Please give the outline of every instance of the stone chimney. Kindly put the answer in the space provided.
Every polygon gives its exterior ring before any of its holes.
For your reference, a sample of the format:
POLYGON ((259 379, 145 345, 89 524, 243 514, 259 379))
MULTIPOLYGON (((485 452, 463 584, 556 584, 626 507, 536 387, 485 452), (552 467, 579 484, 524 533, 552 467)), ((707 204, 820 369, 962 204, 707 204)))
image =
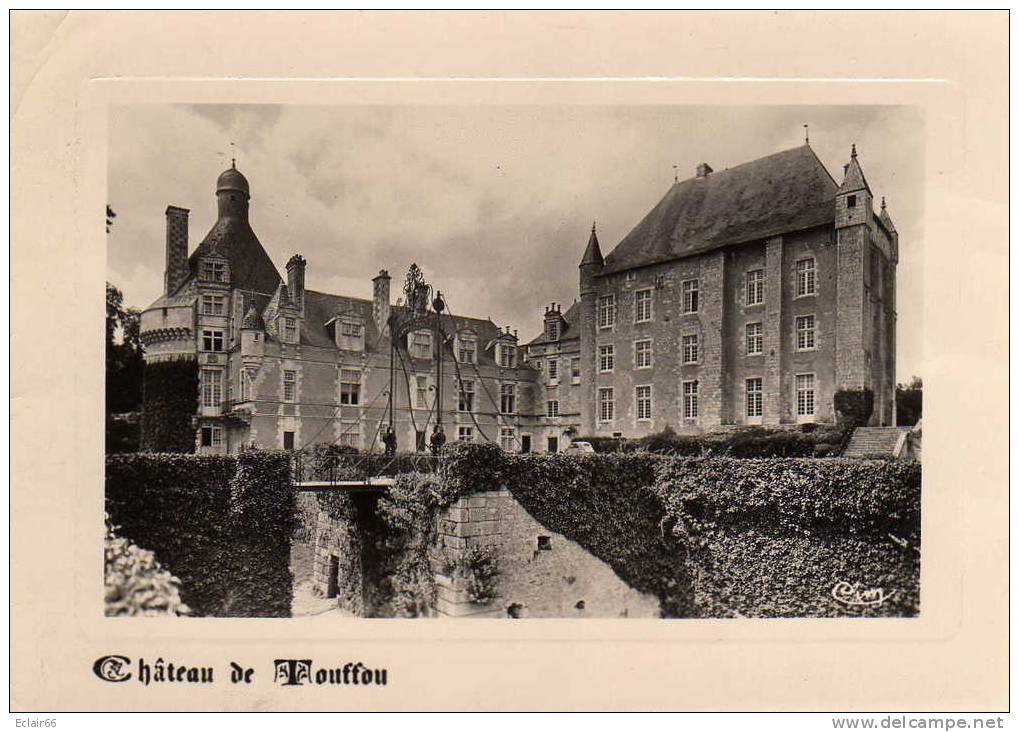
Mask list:
POLYGON ((709 164, 701 162, 703 163, 698 164, 696 170, 696 178, 705 178, 714 171, 709 164))
POLYGON ((377 329, 380 334, 386 332, 390 315, 390 283, 391 279, 387 271, 383 268, 373 280, 373 318, 377 329))
POLYGON ((170 205, 166 210, 166 255, 164 285, 165 294, 169 295, 176 291, 186 280, 189 272, 188 263, 188 229, 189 209, 182 208, 170 205))
POLYGON ((291 303, 304 313, 304 306, 305 279, 306 261, 300 254, 295 254, 288 261, 286 266, 287 274, 287 285, 288 293, 291 303))

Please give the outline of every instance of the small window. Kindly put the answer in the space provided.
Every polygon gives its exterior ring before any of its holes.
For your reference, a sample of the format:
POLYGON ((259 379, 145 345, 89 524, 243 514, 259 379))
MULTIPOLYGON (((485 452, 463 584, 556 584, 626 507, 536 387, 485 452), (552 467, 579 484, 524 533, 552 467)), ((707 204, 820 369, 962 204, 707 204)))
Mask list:
POLYGON ((746 416, 749 418, 760 418, 763 414, 763 384, 761 378, 750 378, 746 380, 746 416))
POLYGON ((796 261, 797 291, 797 296, 815 295, 816 291, 816 264, 814 258, 806 258, 796 261))
POLYGON ((796 392, 796 408, 798 417, 812 417, 815 412, 815 379, 814 374, 799 374, 795 376, 796 392))
POLYGON ((574 383, 579 383, 581 377, 580 358, 572 358, 570 362, 571 364, 571 378, 574 383))
POLYGON ((552 549, 551 540, 551 536, 537 536, 537 547, 539 551, 549 551, 552 549))
POLYGON ((359 370, 345 369, 341 369, 340 390, 340 401, 341 405, 355 406, 359 404, 361 374, 359 370))
POLYGON ((653 317, 653 289, 644 289, 635 292, 635 322, 639 323, 651 321, 653 317))
POLYGON ((224 334, 222 330, 218 329, 203 329, 202 334, 202 350, 209 352, 222 352, 224 349, 224 334))
POLYGON ((762 304, 764 301, 764 269, 758 269, 756 270, 748 271, 746 275, 746 305, 749 306, 762 304))
POLYGON ((470 426, 458 426, 458 440, 464 442, 472 442, 474 437, 474 429, 470 426))
POLYGON ((547 417, 553 418, 554 417, 559 417, 559 400, 547 400, 547 417))
POLYGON ((515 413, 515 384, 509 383, 500 385, 500 413, 511 415, 515 413))
POLYGON ((341 329, 341 335, 345 337, 354 338, 360 338, 363 332, 363 325, 359 323, 347 321, 342 321, 340 325, 341 329))
POLYGON ((686 335, 682 337, 682 355, 684 364, 697 364, 699 360, 699 336, 695 334, 691 335, 686 335))
POLYGON ((553 319, 546 322, 547 340, 550 341, 557 341, 560 335, 559 322, 553 319))
POLYGON ((458 351, 457 358, 460 363, 476 363, 476 338, 473 336, 462 335, 458 337, 458 351))
POLYGON ((514 368, 515 366, 516 347, 512 345, 504 344, 499 345, 499 365, 504 368, 514 368))
POLYGON ((428 377, 424 375, 416 375, 415 379, 416 389, 415 407, 419 409, 429 409, 429 404, 428 394, 429 390, 428 377))
POLYGON ((200 279, 207 281, 221 283, 226 282, 226 263, 219 261, 202 260, 200 279))
POLYGON ((511 427, 504 427, 500 429, 500 447, 507 452, 514 451, 516 446, 516 438, 515 429, 511 427))
POLYGON ((682 281, 682 310, 684 314, 697 313, 699 309, 699 281, 695 279, 691 280, 682 281))
POLYGON ((222 445, 223 434, 222 427, 213 425, 211 426, 205 426, 201 427, 200 436, 200 443, 202 447, 218 447, 222 445))
POLYGON ((218 369, 203 369, 201 375, 202 397, 202 403, 203 407, 215 408, 221 406, 223 391, 222 387, 223 377, 223 372, 218 369))
POLYGON ((206 294, 202 294, 202 315, 219 316, 224 315, 225 309, 225 297, 220 295, 206 294))
POLYGON ((338 440, 338 444, 342 446, 360 449, 360 431, 357 423, 343 424, 341 433, 338 440))
POLYGON ((614 345, 604 345, 599 347, 599 371, 603 373, 613 372, 614 368, 614 345))
POLYGON ((857 195, 851 195, 847 197, 847 208, 851 209, 855 208, 857 203, 857 195))
POLYGON ((641 421, 651 420, 652 416, 652 388, 649 384, 635 387, 637 419, 641 421))
POLYGON ((284 319, 284 336, 287 343, 297 343, 297 326, 296 319, 288 317, 284 319))
POLYGON ((651 368, 653 356, 652 340, 642 340, 635 342, 634 346, 635 368, 651 368))
POLYGON ((599 421, 604 422, 608 422, 614 420, 614 389, 610 387, 599 389, 599 421))
POLYGON ((292 370, 283 370, 284 402, 294 402, 296 399, 296 371, 292 370))
POLYGON ((458 400, 458 410, 462 412, 472 412, 474 405, 474 382, 471 380, 461 380, 459 387, 458 400))
POLYGON ((683 401, 683 415, 685 419, 696 419, 699 415, 699 383, 696 381, 686 381, 682 383, 683 401))
POLYGON ((814 315, 806 315, 804 316, 797 316, 795 320, 796 328, 796 338, 797 350, 810 350, 816 348, 815 327, 815 319, 814 315))
POLYGON ((254 371, 243 369, 240 372, 240 397, 242 402, 252 400, 254 396, 254 371))
POLYGON ((598 307, 597 311, 598 323, 598 327, 603 329, 612 328, 615 323, 616 311, 614 295, 607 295, 598 298, 598 307))
POLYGON ((747 355, 759 355, 763 353, 763 336, 762 323, 758 322, 746 323, 746 351, 747 355))
POLYGON ((414 358, 427 360, 432 358, 432 333, 429 331, 415 331, 409 335, 410 343, 410 355, 414 358))
POLYGON ((550 358, 547 362, 548 376, 548 380, 551 382, 555 382, 558 380, 559 372, 558 368, 559 364, 558 360, 550 358))

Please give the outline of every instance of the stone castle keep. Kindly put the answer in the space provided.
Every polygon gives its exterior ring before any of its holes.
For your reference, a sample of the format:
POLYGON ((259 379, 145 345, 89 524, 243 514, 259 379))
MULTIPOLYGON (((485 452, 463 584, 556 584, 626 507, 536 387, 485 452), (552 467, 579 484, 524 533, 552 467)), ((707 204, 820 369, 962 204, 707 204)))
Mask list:
POLYGON ((250 186, 233 165, 217 180, 218 219, 190 255, 187 208, 167 207, 164 294, 142 313, 141 328, 147 362, 186 358, 197 362, 200 378, 199 407, 194 419, 196 448, 202 452, 235 452, 248 445, 288 450, 323 442, 381 451, 381 433, 392 419, 400 450, 423 450, 439 416, 449 439, 495 442, 512 451, 559 451, 578 435, 641 436, 670 426, 681 432, 700 432, 747 425, 782 426, 835 421, 834 396, 838 390, 871 390, 874 400, 873 425, 894 425, 896 231, 882 199, 879 213, 854 148, 839 185, 806 144, 719 172, 702 163, 693 178, 675 183, 660 202, 605 256, 593 228, 579 265, 579 300, 565 310, 555 303, 545 309, 542 334, 521 346, 514 331, 489 320, 444 313, 445 343, 438 341, 428 319, 410 304, 393 303, 390 275, 384 269, 371 281, 370 298, 328 294, 305 288, 308 263, 299 253, 287 260, 284 279, 249 224, 250 186), (436 352, 442 356, 441 381, 437 383, 436 352))

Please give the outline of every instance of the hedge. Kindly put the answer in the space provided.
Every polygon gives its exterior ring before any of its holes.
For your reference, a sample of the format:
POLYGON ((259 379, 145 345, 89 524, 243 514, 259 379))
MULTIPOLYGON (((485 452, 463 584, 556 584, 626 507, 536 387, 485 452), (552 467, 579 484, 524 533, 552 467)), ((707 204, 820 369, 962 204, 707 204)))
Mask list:
POLYGON ((192 422, 198 408, 199 386, 198 364, 193 358, 148 363, 144 371, 140 448, 145 452, 193 453, 195 449, 195 429, 192 422))
POLYGON ((804 425, 797 429, 776 429, 760 427, 745 427, 725 432, 696 435, 680 435, 668 427, 658 433, 635 439, 598 437, 579 437, 575 439, 590 442, 597 452, 630 452, 643 451, 676 456, 724 455, 742 458, 790 457, 826 457, 839 455, 851 435, 853 424, 847 422, 839 426, 804 425))
POLYGON ((668 526, 685 548, 694 585, 695 613, 701 617, 912 616, 919 613, 920 523, 920 465, 911 461, 812 460, 804 459, 739 460, 728 458, 694 458, 661 461, 653 490, 666 509, 668 526))
POLYGON ((254 451, 234 456, 208 456, 155 453, 122 454, 106 456, 106 504, 109 515, 121 535, 154 554, 161 564, 181 581, 180 597, 196 616, 289 616, 292 591, 289 557, 295 510, 286 454, 254 451))

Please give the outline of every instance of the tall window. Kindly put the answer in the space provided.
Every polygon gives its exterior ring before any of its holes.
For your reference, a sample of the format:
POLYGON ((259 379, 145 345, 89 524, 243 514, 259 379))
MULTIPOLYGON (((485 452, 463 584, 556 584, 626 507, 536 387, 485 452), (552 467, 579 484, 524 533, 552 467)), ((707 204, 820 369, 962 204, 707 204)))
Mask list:
POLYGON ((547 408, 546 412, 548 417, 559 417, 559 400, 547 400, 547 408))
POLYGON ((699 415, 699 382, 695 380, 693 381, 685 381, 682 385, 683 409, 683 417, 686 419, 696 419, 699 415))
POLYGON ((746 416, 749 418, 758 418, 763 416, 763 386, 761 378, 750 378, 746 380, 746 416))
POLYGON ((652 417, 652 388, 649 384, 635 387, 637 420, 650 420, 652 417))
POLYGON ((746 323, 746 351, 747 355, 759 355, 763 353, 763 336, 762 323, 758 322, 746 323))
POLYGON ((502 427, 500 430, 500 445, 504 451, 513 451, 515 448, 516 438, 515 429, 512 427, 502 427))
POLYGON ((682 282, 682 309, 683 313, 696 313, 699 309, 699 282, 696 278, 692 280, 686 280, 682 282))
POLYGON ((472 442, 474 435, 474 431, 473 427, 469 426, 458 426, 458 440, 465 442, 472 442))
POLYGON ((510 383, 500 385, 500 412, 504 414, 515 414, 515 384, 510 383))
POLYGON ((652 302, 653 294, 653 289, 644 289, 635 292, 635 322, 646 322, 652 320, 653 316, 652 302))
POLYGON ((581 359, 576 357, 571 359, 570 363, 571 365, 571 378, 574 383, 578 383, 581 377, 581 359))
POLYGON ((764 269, 758 269, 756 270, 748 271, 746 275, 746 306, 762 304, 764 301, 764 269))
POLYGON ((597 312, 599 328, 610 328, 614 326, 616 312, 614 295, 607 295, 598 298, 598 305, 597 312))
POLYGON ((814 415, 815 411, 815 379, 814 374, 799 374, 795 376, 796 394, 796 408, 798 417, 810 417, 814 415))
POLYGON ((648 368, 652 366, 652 340, 635 341, 634 347, 635 363, 635 368, 648 368))
POLYGON ((206 447, 219 447, 222 443, 222 427, 213 425, 209 425, 201 427, 201 446, 206 447))
POLYGON ((225 311, 225 297, 220 295, 206 294, 202 294, 202 314, 218 316, 223 315, 225 311))
POLYGON ((220 407, 222 403, 222 389, 223 371, 216 369, 202 369, 202 406, 211 408, 220 407))
POLYGON ((221 352, 224 350, 224 334, 222 330, 218 329, 203 329, 202 334, 202 351, 221 352))
POLYGON ((606 388, 600 388, 598 392, 599 416, 599 421, 608 422, 614 420, 614 389, 610 387, 606 388))
POLYGON ((201 279, 206 281, 217 282, 226 282, 226 262, 205 260, 201 264, 201 279))
POLYGON ((599 347, 599 371, 604 373, 607 372, 612 372, 614 369, 614 345, 603 345, 599 347))
POLYGON ((515 346, 506 344, 499 344, 499 365, 504 368, 515 368, 515 360, 516 350, 515 346))
POLYGON ((410 353, 413 358, 426 359, 432 359, 432 333, 429 331, 415 331, 410 335, 411 341, 410 353))
POLYGON ((253 372, 246 369, 241 369, 240 374, 240 401, 245 402, 254 398, 253 378, 253 372))
POLYGON ((340 380, 340 403, 343 405, 355 406, 359 404, 361 373, 357 370, 345 369, 341 369, 340 380))
POLYGON ((415 379, 416 385, 416 408, 423 409, 429 408, 428 403, 428 377, 423 375, 416 375, 415 379))
POLYGON ((296 371, 292 370, 284 370, 283 373, 284 399, 285 402, 294 402, 296 399, 296 371))
POLYGON ((697 334, 682 336, 682 355, 684 364, 696 364, 699 359, 699 338, 697 334))
POLYGON ((547 340, 551 341, 555 341, 559 339, 560 330, 559 329, 559 322, 556 320, 550 320, 546 322, 547 340))
POLYGON ((796 332, 796 342, 798 350, 807 350, 815 348, 815 319, 814 315, 807 315, 803 316, 797 316, 795 320, 796 332))
POLYGON ((461 380, 459 388, 458 401, 458 409, 462 412, 469 412, 473 411, 474 401, 474 380, 461 380))
POLYGON ((476 338, 473 336, 458 336, 458 361, 461 363, 476 363, 476 338))
POLYGON ((814 258, 806 258, 796 261, 797 289, 797 296, 812 295, 816 293, 816 263, 814 258))
POLYGON ((297 326, 296 319, 288 317, 284 319, 284 333, 286 342, 291 343, 296 343, 298 339, 297 336, 297 326))
POLYGON ((558 368, 559 364, 557 359, 551 358, 547 361, 548 377, 549 381, 557 381, 559 373, 558 372, 558 368))

